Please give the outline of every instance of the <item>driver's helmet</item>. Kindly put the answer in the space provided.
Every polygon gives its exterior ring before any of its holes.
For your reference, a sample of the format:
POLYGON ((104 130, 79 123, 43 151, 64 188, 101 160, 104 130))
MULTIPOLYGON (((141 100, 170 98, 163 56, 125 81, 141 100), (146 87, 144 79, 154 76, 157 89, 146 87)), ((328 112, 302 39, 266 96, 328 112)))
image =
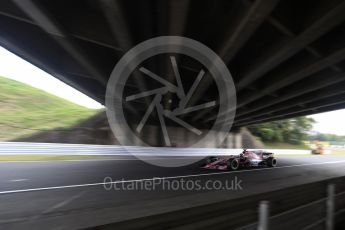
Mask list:
POLYGON ((242 151, 243 154, 246 153, 247 149, 243 149, 243 153, 242 151))

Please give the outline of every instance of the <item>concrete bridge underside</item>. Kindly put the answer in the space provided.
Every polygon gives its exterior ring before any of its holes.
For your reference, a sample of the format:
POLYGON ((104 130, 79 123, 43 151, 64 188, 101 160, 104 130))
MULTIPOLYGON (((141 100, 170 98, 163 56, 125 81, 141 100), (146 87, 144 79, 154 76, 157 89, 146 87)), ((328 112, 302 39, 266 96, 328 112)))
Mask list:
MULTIPOLYGON (((118 1, 102 0, 98 1, 90 0, 1 0, 0 5, 0 45, 20 56, 35 65, 100 102, 104 104, 106 85, 112 70, 121 57, 135 45, 150 38, 165 35, 174 35, 183 36, 197 40, 215 51, 223 60, 232 74, 237 92, 237 109, 234 125, 235 129, 247 125, 345 108, 345 2, 341 0, 319 0, 315 1, 299 0, 219 0, 215 1, 185 0, 148 0, 144 1, 126 0, 118 1)), ((185 120, 200 127, 206 127, 213 122, 217 113, 217 109, 211 109, 185 116, 185 120)), ((190 104, 196 105, 207 101, 217 93, 215 84, 206 81, 201 83, 190 104)), ((182 79, 187 85, 191 85, 197 73, 192 64, 187 61, 179 64, 184 72, 182 79)), ((142 90, 141 86, 149 83, 145 77, 141 77, 141 83, 137 81, 129 82, 134 92, 142 90)), ((138 100, 134 106, 137 111, 145 111, 148 105, 146 100, 138 100)), ((160 76, 169 76, 169 69, 163 66, 156 69, 160 76)))

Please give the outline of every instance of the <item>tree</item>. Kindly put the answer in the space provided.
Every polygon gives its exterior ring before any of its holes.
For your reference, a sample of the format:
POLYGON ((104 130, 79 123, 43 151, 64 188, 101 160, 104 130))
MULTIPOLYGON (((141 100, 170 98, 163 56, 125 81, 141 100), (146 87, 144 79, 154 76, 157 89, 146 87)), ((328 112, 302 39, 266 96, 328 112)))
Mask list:
POLYGON ((297 117, 295 118, 270 122, 253 125, 251 125, 247 128, 252 132, 252 134, 258 137, 265 142, 286 142, 292 144, 301 144, 304 139, 305 141, 308 137, 308 133, 312 128, 314 122, 315 122, 312 118, 304 117, 297 117))

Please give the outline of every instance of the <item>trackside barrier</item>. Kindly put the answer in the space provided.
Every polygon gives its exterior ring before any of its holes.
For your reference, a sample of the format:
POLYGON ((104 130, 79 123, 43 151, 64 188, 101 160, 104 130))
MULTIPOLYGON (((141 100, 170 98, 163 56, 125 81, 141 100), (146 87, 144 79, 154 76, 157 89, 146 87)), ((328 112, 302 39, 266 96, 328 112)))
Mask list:
POLYGON ((345 223, 345 177, 340 177, 296 186, 235 199, 184 209, 153 215, 139 217, 114 223, 87 228, 90 229, 163 229, 198 229, 198 227, 205 229, 265 230, 282 230, 301 229, 305 230, 318 229, 327 230, 340 229, 344 229, 345 223))
POLYGON ((269 202, 267 201, 261 201, 259 205, 259 218, 258 216, 259 221, 258 226, 258 230, 268 230, 269 212, 269 202))
MULTIPOLYGON (((150 156, 199 156, 222 155, 235 155, 241 153, 242 149, 207 148, 190 148, 156 147, 129 146, 111 145, 98 145, 76 144, 43 143, 10 142, 0 142, 0 155, 13 155, 18 154, 22 155, 29 154, 37 154, 68 155, 110 155, 117 156, 130 155, 131 153, 135 153, 135 155, 150 156)), ((280 155, 296 155, 311 154, 310 150, 277 149, 276 149, 264 149, 267 151, 280 155)))
POLYGON ((334 198, 335 188, 334 184, 329 184, 331 185, 328 185, 327 207, 326 220, 326 229, 329 230, 333 230, 334 228, 334 198))
MULTIPOLYGON (((308 207, 320 208, 314 204, 321 204, 326 202, 326 210, 324 211, 325 217, 318 220, 312 223, 306 224, 302 229, 306 230, 308 229, 312 229, 317 226, 322 226, 320 225, 326 224, 324 229, 329 230, 334 230, 334 215, 339 214, 344 211, 342 210, 336 213, 334 212, 335 200, 335 185, 330 183, 327 187, 327 197, 306 204, 276 215, 269 218, 269 201, 260 201, 259 205, 257 229, 260 230, 268 230, 270 225, 270 220, 286 215, 285 216, 291 215, 291 213, 297 212, 308 207)), ((243 230, 246 229, 252 229, 254 224, 239 229, 243 230)), ((276 225, 273 229, 278 229, 276 225)))

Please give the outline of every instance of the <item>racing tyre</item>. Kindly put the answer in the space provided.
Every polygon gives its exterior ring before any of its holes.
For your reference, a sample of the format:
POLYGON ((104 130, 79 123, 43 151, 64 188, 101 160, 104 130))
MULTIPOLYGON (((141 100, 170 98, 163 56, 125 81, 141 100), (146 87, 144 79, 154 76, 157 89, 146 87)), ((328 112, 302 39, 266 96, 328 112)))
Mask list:
POLYGON ((270 167, 276 167, 277 163, 277 162, 276 158, 272 157, 271 156, 268 160, 267 158, 267 165, 270 167))
POLYGON ((229 170, 233 170, 234 171, 238 169, 240 165, 239 160, 237 159, 234 159, 227 161, 227 167, 229 170))

